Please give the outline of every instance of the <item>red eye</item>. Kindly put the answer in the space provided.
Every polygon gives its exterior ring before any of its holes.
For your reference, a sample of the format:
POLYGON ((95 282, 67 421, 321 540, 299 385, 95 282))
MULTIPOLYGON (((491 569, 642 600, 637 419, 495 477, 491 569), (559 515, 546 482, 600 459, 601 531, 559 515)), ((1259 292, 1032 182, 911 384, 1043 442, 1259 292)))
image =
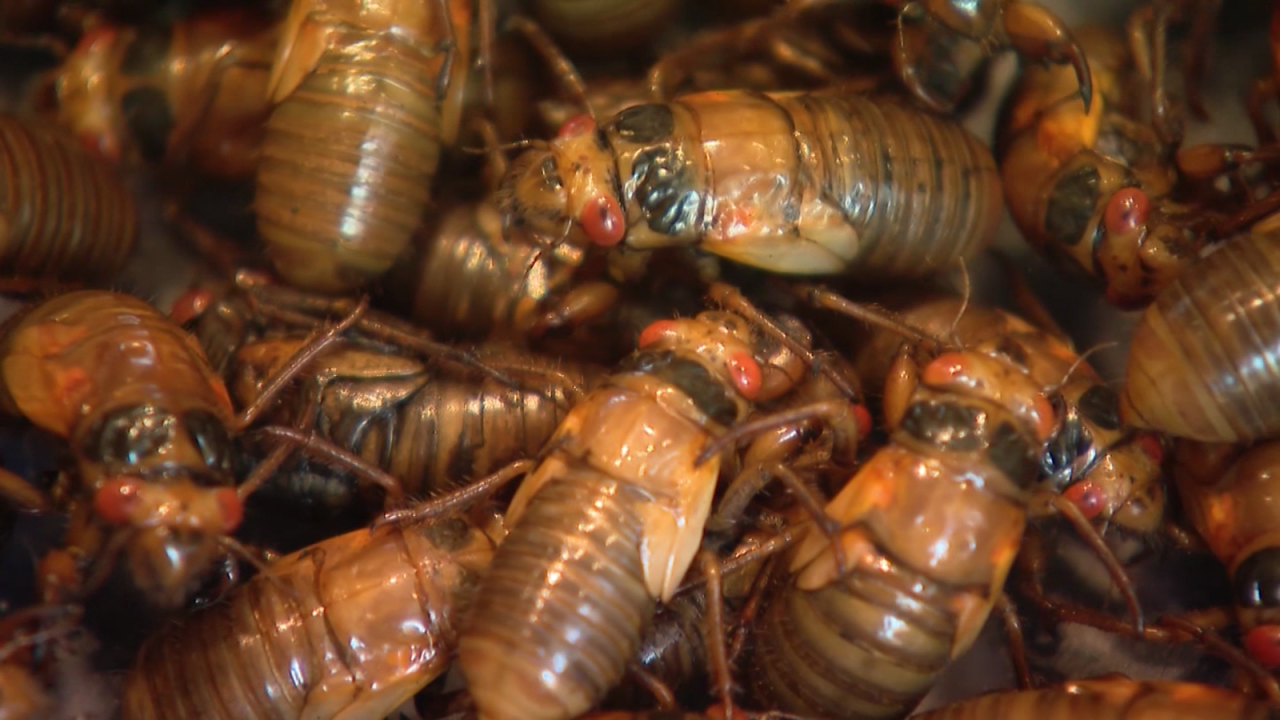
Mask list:
POLYGON ((921 375, 922 382, 928 385, 944 385, 965 374, 966 359, 961 353, 949 352, 940 355, 928 364, 924 369, 921 375))
POLYGON ((1100 488, 1090 481, 1085 480, 1072 485, 1064 491, 1063 496, 1077 506, 1085 517, 1091 520, 1101 513, 1105 506, 1105 498, 1100 488))
POLYGON ((669 334, 674 334, 677 323, 673 320, 666 319, 656 321, 644 329, 640 335, 637 344, 640 348, 646 347, 657 342, 669 334))
POLYGON ((1248 654, 1256 661, 1269 669, 1280 667, 1280 626, 1265 625, 1254 628, 1247 633, 1244 639, 1244 646, 1248 654))
POLYGON ((625 220, 617 200, 608 195, 599 195, 592 199, 583 210, 580 220, 584 230, 591 242, 601 246, 611 246, 616 245, 623 240, 626 231, 625 220))
POLYGON ((202 315, 213 301, 213 294, 205 289, 192 289, 179 297, 174 303, 170 312, 171 318, 175 323, 182 325, 202 315))
POLYGON ((223 488, 215 491, 215 498, 218 505, 222 519, 223 532, 229 534, 237 528, 243 519, 244 512, 243 503, 234 489, 228 488, 223 488))
POLYGON ((1149 211, 1149 199, 1145 192, 1137 188, 1124 188, 1113 194, 1108 202, 1104 215, 1104 227, 1108 234, 1121 234, 1129 232, 1146 223, 1149 211))
POLYGON ((854 414, 858 429, 859 438, 867 438, 873 427, 873 422, 869 411, 864 404, 859 403, 854 405, 854 414))
POLYGON ((121 525, 129 523, 132 519, 135 510, 140 502, 139 481, 128 479, 116 479, 105 482, 97 491, 94 496, 93 505, 96 514, 105 521, 114 525, 121 525))
POLYGON ((1164 451, 1163 446, 1158 436, 1153 433, 1140 433, 1138 441, 1143 452, 1157 465, 1161 465, 1163 461, 1164 451))
POLYGON ((750 400, 755 398, 758 394, 762 384, 762 371, 758 364, 753 357, 745 353, 733 353, 728 360, 728 366, 735 386, 741 395, 750 400))
POLYGON ((596 128, 596 121, 591 116, 584 114, 580 114, 571 117, 562 124, 557 133, 558 138, 572 137, 594 132, 596 128))

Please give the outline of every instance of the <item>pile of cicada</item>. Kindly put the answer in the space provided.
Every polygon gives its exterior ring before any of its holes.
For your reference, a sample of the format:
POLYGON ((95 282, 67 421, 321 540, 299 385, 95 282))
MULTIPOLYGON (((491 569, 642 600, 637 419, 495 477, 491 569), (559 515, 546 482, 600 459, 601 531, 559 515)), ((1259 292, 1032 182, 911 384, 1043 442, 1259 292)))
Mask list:
POLYGON ((0 1, 0 29, 13 111, 0 117, 0 288, 16 309, 0 330, 0 532, 0 718, 483 718, 905 718, 950 673, 985 667, 1009 689, 924 711, 930 720, 1244 720, 1280 712, 1280 418, 1280 111, 1280 5, 1164 0, 1135 6, 1114 26, 1071 26, 1031 0, 800 0, 750 3, 642 0, 307 0, 246 2, 0 1), (1025 276, 1037 254, 991 250, 1006 209, 1020 235, 1081 287, 1134 315, 1124 378, 1103 378, 1025 276), (1125 676, 1064 670, 1047 647, 1074 636, 1137 658, 1125 676), (1240 93, 1211 104, 1219 52, 1242 42, 1261 48, 1240 93), (1226 106, 1252 123, 1255 143, 1183 139, 1226 106), (985 303, 969 269, 987 262, 1007 289, 1005 309, 985 303), (978 137, 962 123, 994 93, 1002 107, 993 138, 978 137), (991 78, 996 57, 1017 58, 1008 92, 991 78))

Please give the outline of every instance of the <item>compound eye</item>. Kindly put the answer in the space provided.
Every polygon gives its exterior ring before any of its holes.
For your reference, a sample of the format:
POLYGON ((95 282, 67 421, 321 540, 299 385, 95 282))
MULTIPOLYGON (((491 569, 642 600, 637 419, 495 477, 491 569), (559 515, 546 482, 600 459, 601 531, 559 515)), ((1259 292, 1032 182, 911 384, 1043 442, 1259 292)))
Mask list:
POLYGON ((728 365, 735 387, 741 395, 749 400, 754 399, 759 393, 762 383, 763 374, 759 365, 751 355, 744 353, 733 353, 728 359, 728 365))
POLYGON ((1237 602, 1240 607, 1262 607, 1271 608, 1280 607, 1280 547, 1259 549, 1237 566, 1233 578, 1237 602))
POLYGON ((676 321, 668 319, 654 321, 640 333, 637 343, 638 347, 643 348, 652 345, 669 336, 674 336, 677 332, 677 325, 676 321))
POLYGON ((1123 234, 1131 231, 1147 222, 1150 203, 1147 194, 1139 188, 1123 188, 1112 195, 1107 204, 1104 214, 1104 226, 1108 234, 1123 234))
POLYGON ((588 202, 579 219, 584 231, 591 242, 597 245, 609 247, 616 245, 622 241, 626 233, 625 219, 617 200, 609 195, 597 195, 588 202))
POLYGON ((1140 433, 1138 440, 1140 446, 1142 450, 1151 460, 1157 467, 1163 463, 1164 455, 1164 448, 1159 436, 1153 433, 1140 433))
POLYGON ((948 352, 940 355, 931 361, 924 369, 921 374, 921 380, 924 384, 932 386, 944 386, 965 375, 967 370, 967 360, 963 354, 956 352, 948 352))
POLYGON ((1087 519, 1092 520, 1100 514, 1105 507, 1105 494, 1096 484, 1088 480, 1084 480, 1071 485, 1063 492, 1063 496, 1075 505, 1087 519))
POLYGON ((235 531, 243 520, 244 512, 243 503, 234 489, 228 488, 223 488, 215 491, 215 497, 220 513, 224 534, 229 534, 235 531))
POLYGON ((853 410, 858 430, 860 440, 867 438, 873 429, 873 421, 870 412, 863 403, 858 403, 853 405, 853 410))
POLYGON ((113 525, 124 525, 130 523, 140 502, 140 481, 132 479, 113 479, 106 482, 95 492, 93 503, 94 511, 104 521, 113 525))
POLYGON ((597 126, 595 119, 589 115, 583 114, 578 114, 567 119, 560 127, 557 132, 557 138, 563 138, 579 136, 590 133, 595 131, 597 126))
POLYGON ((1251 629, 1245 636, 1243 644, 1249 656, 1260 664, 1269 669, 1280 667, 1280 626, 1264 625, 1251 629))

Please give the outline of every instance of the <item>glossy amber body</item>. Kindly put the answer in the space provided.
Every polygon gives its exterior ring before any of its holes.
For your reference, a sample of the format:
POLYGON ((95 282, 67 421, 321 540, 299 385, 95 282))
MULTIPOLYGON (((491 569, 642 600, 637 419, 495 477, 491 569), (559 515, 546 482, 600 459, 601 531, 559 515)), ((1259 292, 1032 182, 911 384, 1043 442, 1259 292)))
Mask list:
POLYGON ((573 718, 594 706, 618 683, 641 644, 657 600, 670 600, 699 548, 720 467, 718 455, 699 465, 695 460, 715 431, 746 414, 747 401, 733 389, 732 358, 752 357, 748 328, 737 316, 707 312, 694 319, 664 321, 663 331, 573 408, 550 439, 537 469, 524 480, 506 514, 512 526, 478 592, 474 612, 460 643, 458 662, 482 716, 493 719, 573 718))
MULTIPOLYGON (((953 336, 965 345, 985 344, 1000 347, 1042 387, 1055 389, 1062 406, 1060 423, 1040 460, 1042 481, 1058 492, 1073 486, 1087 487, 1089 505, 1081 510, 1104 526, 1116 526, 1144 536, 1158 530, 1163 522, 1166 497, 1159 457, 1152 454, 1152 438, 1143 443, 1119 417, 1119 398, 1092 366, 1060 338, 1004 310, 967 304, 963 307, 958 297, 917 297, 906 301, 888 303, 907 321, 939 337, 952 337, 952 323, 959 317, 953 336)), ((891 359, 902 339, 892 332, 879 332, 857 345, 854 357, 860 375, 869 388, 878 390, 888 374, 891 359)))
POLYGON ((940 270, 980 251, 991 239, 1003 212, 999 179, 989 149, 955 123, 894 101, 839 89, 808 93, 709 92, 626 109, 602 124, 599 131, 558 137, 548 150, 533 150, 520 159, 509 180, 510 210, 516 218, 548 237, 562 237, 568 220, 576 220, 568 237, 582 238, 581 220, 597 210, 601 198, 618 206, 626 228, 621 243, 634 250, 688 244, 733 260, 780 273, 810 275, 835 274, 913 276, 940 270))
POLYGON ((545 305, 555 294, 569 288, 584 257, 582 249, 565 243, 549 248, 523 233, 511 233, 504 238, 502 217, 495 204, 485 202, 458 206, 446 212, 432 233, 419 233, 414 259, 391 272, 387 279, 393 293, 404 297, 406 314, 442 335, 482 340, 493 336, 502 339, 527 338, 545 305))
POLYGON ((1181 219, 1186 210, 1172 200, 1176 170, 1152 126, 1139 121, 1134 99, 1139 93, 1132 59, 1119 37, 1093 27, 1080 33, 1080 44, 1088 55, 1094 93, 1091 107, 1087 112, 1079 98, 1079 82, 1069 66, 1027 67, 1007 104, 1000 128, 1000 168, 1010 215, 1025 238, 1062 269, 1090 277, 1102 285, 1111 301, 1125 308, 1145 305, 1194 260, 1203 237, 1187 231, 1181 219), (1138 222, 1108 226, 1105 219, 1111 198, 1119 191, 1133 192, 1136 187, 1147 199, 1149 209, 1138 222))
POLYGON ((447 668, 457 639, 458 620, 478 576, 492 556, 493 544, 482 533, 455 519, 432 524, 359 530, 335 537, 275 561, 268 570, 237 589, 231 597, 148 640, 126 680, 123 703, 124 720, 194 719, 383 717, 395 709, 447 668))
POLYGON ((681 0, 528 0, 531 12, 547 30, 571 48, 596 54, 619 53, 642 46, 651 41, 672 23, 681 7, 681 0))
POLYGON ((886 413, 892 432, 889 445, 876 452, 825 508, 840 525, 839 540, 846 563, 842 571, 826 538, 811 532, 790 562, 791 575, 781 580, 764 614, 749 675, 759 703, 802 715, 847 718, 879 718, 903 715, 928 691, 944 668, 972 646, 1000 592, 1023 539, 1030 486, 1036 476, 1036 461, 1055 419, 1038 385, 1021 369, 998 356, 968 350, 931 357, 920 371, 905 355, 895 365, 895 379, 886 391, 886 413))
MULTIPOLYGON (((299 392, 286 399, 272 412, 283 425, 301 425, 399 478, 405 493, 423 498, 487 475, 514 460, 536 456, 577 399, 574 391, 556 383, 562 377, 583 388, 596 371, 540 355, 479 351, 484 362, 500 363, 507 359, 529 373, 527 387, 509 387, 490 377, 458 372, 431 371, 417 358, 343 342, 322 354, 314 363, 299 392), (314 408, 312 417, 298 416, 309 406, 314 408), (540 370, 555 374, 544 378, 535 377, 540 370)), ((304 339, 265 339, 249 342, 239 350, 231 371, 233 392, 240 402, 248 403, 257 398, 262 383, 287 361, 304 339)))
POLYGON ((458 133, 465 74, 470 63, 470 0, 398 0, 389 4, 364 0, 296 0, 287 18, 269 89, 278 103, 268 121, 257 177, 256 209, 258 226, 276 270, 293 285, 327 293, 354 289, 383 274, 406 249, 429 201, 442 146, 453 143, 458 133))
POLYGON ((158 603, 175 607, 192 591, 223 550, 217 540, 234 529, 240 518, 232 484, 229 430, 234 414, 225 386, 210 366, 196 340, 148 304, 130 296, 101 291, 81 291, 59 296, 31 307, 11 321, 0 345, 0 371, 4 377, 0 407, 66 439, 77 462, 77 491, 70 495, 71 540, 88 560, 116 560, 95 557, 110 536, 123 535, 123 558, 135 582, 158 603), (100 502, 120 499, 130 500, 119 509, 129 511, 125 517, 103 518, 100 502))
POLYGON ((1135 426, 1155 429, 1175 436, 1209 442, 1235 442, 1273 436, 1280 432, 1280 313, 1275 302, 1280 292, 1280 239, 1273 233, 1249 234, 1229 240, 1204 257, 1168 287, 1142 315, 1133 332, 1120 407, 1125 420, 1135 426))

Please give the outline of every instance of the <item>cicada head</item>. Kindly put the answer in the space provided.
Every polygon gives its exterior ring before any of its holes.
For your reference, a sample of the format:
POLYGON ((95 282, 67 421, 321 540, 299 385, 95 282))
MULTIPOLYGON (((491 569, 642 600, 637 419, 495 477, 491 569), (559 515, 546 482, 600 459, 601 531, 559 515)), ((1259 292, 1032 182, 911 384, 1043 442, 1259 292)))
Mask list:
POLYGON ((126 406, 99 414, 75 435, 82 474, 93 489, 92 505, 96 519, 121 536, 122 556, 137 586, 156 603, 169 608, 182 604, 224 550, 220 540, 238 528, 243 516, 243 504, 231 484, 231 444, 225 422, 213 413, 199 408, 176 413, 150 404, 126 406))
POLYGON ((605 138, 590 118, 579 116, 567 120, 557 136, 549 145, 531 150, 517 159, 498 193, 499 203, 507 222, 520 225, 553 242, 561 239, 580 244, 615 246, 625 238, 627 224, 622 205, 614 160, 605 138))

